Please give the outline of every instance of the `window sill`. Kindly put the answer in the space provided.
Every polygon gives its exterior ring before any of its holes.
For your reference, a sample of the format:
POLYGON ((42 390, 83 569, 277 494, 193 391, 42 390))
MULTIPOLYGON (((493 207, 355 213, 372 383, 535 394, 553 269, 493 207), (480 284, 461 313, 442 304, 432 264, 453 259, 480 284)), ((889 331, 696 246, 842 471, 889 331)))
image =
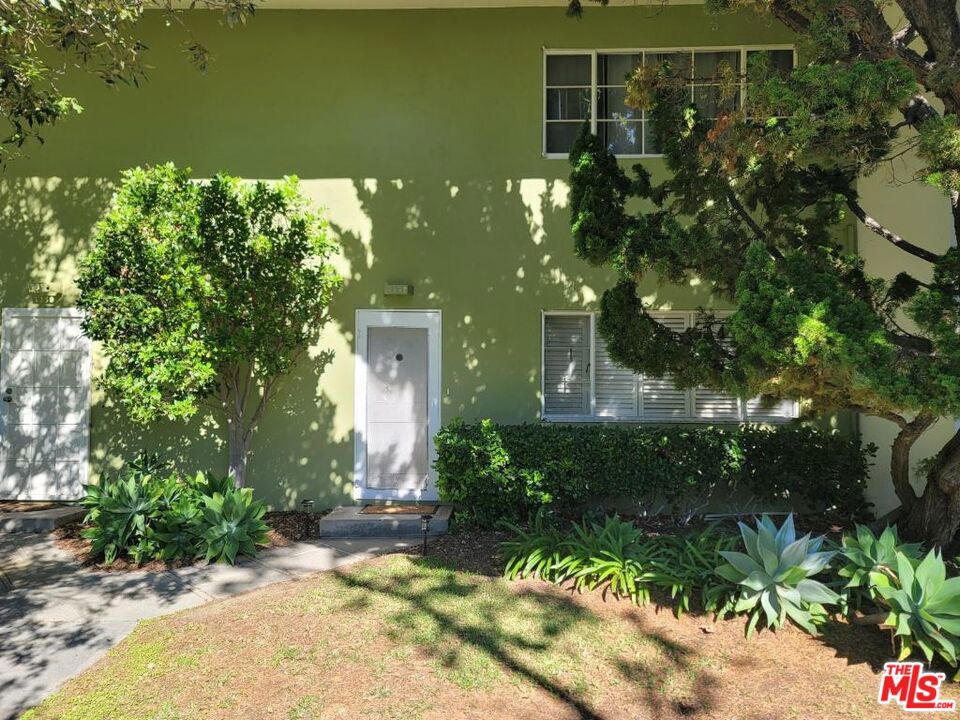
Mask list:
MULTIPOLYGON (((633 160, 656 159, 664 159, 666 155, 660 154, 632 155, 616 154, 615 157, 619 160, 633 160)), ((561 153, 542 153, 542 158, 550 160, 569 160, 569 153, 565 154, 561 153)))
POLYGON ((789 418, 749 419, 748 420, 736 419, 704 418, 649 419, 645 418, 592 416, 542 416, 539 421, 546 423, 553 423, 582 424, 586 423, 601 424, 669 425, 740 425, 744 424, 763 425, 780 425, 790 423, 798 418, 789 418))

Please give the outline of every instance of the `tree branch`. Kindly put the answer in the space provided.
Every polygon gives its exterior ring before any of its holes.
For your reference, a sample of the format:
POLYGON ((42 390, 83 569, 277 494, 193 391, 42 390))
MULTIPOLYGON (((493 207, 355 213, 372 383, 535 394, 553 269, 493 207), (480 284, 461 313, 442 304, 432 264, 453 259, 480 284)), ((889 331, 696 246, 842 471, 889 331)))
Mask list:
POLYGON ((940 259, 940 255, 915 245, 882 225, 874 218, 868 214, 857 201, 852 191, 843 191, 847 206, 865 227, 900 249, 916 257, 931 263, 935 263, 940 259))

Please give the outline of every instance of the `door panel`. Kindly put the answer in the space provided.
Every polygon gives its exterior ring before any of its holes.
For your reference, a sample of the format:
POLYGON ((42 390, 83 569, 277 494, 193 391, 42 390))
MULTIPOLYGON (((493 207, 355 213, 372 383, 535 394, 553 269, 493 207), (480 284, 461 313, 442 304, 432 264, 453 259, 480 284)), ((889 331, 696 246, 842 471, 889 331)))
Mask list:
POLYGON ((0 357, 0 390, 9 401, 0 402, 0 498, 31 499, 75 499, 82 496, 82 484, 86 482, 89 447, 90 357, 89 341, 82 335, 79 312, 68 309, 8 309, 4 310, 0 357))
POLYGON ((427 419, 428 415, 428 330, 423 328, 371 327, 367 331, 367 401, 366 405, 367 487, 380 489, 393 488, 415 489, 426 487, 429 468, 427 419))

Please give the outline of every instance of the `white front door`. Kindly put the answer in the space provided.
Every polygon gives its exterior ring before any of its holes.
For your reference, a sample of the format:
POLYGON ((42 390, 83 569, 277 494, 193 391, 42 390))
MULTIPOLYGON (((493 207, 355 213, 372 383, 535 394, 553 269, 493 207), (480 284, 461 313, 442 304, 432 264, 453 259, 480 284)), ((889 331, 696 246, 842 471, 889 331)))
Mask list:
POLYGON ((46 308, 5 308, 3 312, 0 347, 0 499, 68 500, 81 498, 87 478, 89 445, 90 371, 91 361, 90 342, 81 332, 81 313, 74 309, 46 308))
POLYGON ((433 437, 439 428, 440 348, 440 311, 388 311, 360 310, 357 314, 357 328, 355 413, 356 429, 354 497, 359 499, 406 500, 432 500, 437 498, 433 466, 434 454, 433 437))

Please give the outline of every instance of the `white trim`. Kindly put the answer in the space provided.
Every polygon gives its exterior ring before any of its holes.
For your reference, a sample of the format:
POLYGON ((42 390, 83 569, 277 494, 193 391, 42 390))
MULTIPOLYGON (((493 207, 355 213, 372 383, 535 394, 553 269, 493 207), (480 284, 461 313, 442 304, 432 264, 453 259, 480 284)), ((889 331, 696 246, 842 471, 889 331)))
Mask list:
MULTIPOLYGON (((795 44, 773 43, 770 44, 753 44, 702 46, 687 46, 632 48, 557 48, 543 47, 543 75, 540 89, 543 97, 541 131, 541 156, 546 159, 567 159, 570 153, 555 153, 547 152, 546 128, 549 122, 574 122, 568 121, 547 120, 547 93, 548 87, 546 83, 547 57, 551 55, 591 55, 591 81, 590 120, 591 132, 596 136, 598 127, 598 87, 621 87, 617 85, 597 86, 597 56, 607 54, 639 54, 643 63, 645 54, 687 52, 691 54, 691 76, 694 68, 694 52, 729 52, 736 51, 740 52, 741 75, 746 72, 747 53, 753 51, 793 50, 793 65, 797 66, 798 56, 795 44)), ((643 153, 639 154, 616 154, 617 159, 661 159, 665 156, 661 153, 643 153)), ((741 82, 741 107, 745 100, 747 87, 745 80, 741 82)), ((645 112, 642 118, 635 121, 640 125, 642 134, 647 121, 645 112)), ((550 86, 551 90, 560 86, 550 86)), ((691 94, 694 86, 691 82, 691 94)))
MULTIPOLYGON (((540 380, 540 408, 539 417, 543 420, 551 420, 546 414, 546 395, 544 367, 546 358, 545 353, 546 338, 545 333, 545 318, 550 315, 563 316, 585 316, 591 318, 595 314, 589 311, 558 311, 541 309, 540 332, 541 337, 540 348, 540 364, 539 368, 540 380)), ((592 392, 593 388, 593 349, 592 320, 590 324, 590 359, 591 366, 589 370, 591 379, 591 409, 593 406, 592 392)))
POLYGON ((441 311, 436 309, 416 310, 396 310, 356 309, 356 343, 354 369, 354 468, 353 499, 358 500, 431 501, 438 500, 435 469, 436 449, 433 440, 441 425, 440 399, 441 395, 441 334, 442 320, 441 311), (367 370, 366 366, 367 346, 367 330, 372 327, 424 328, 428 331, 428 468, 428 483, 425 491, 369 489, 365 488, 367 447, 366 438, 367 370))

